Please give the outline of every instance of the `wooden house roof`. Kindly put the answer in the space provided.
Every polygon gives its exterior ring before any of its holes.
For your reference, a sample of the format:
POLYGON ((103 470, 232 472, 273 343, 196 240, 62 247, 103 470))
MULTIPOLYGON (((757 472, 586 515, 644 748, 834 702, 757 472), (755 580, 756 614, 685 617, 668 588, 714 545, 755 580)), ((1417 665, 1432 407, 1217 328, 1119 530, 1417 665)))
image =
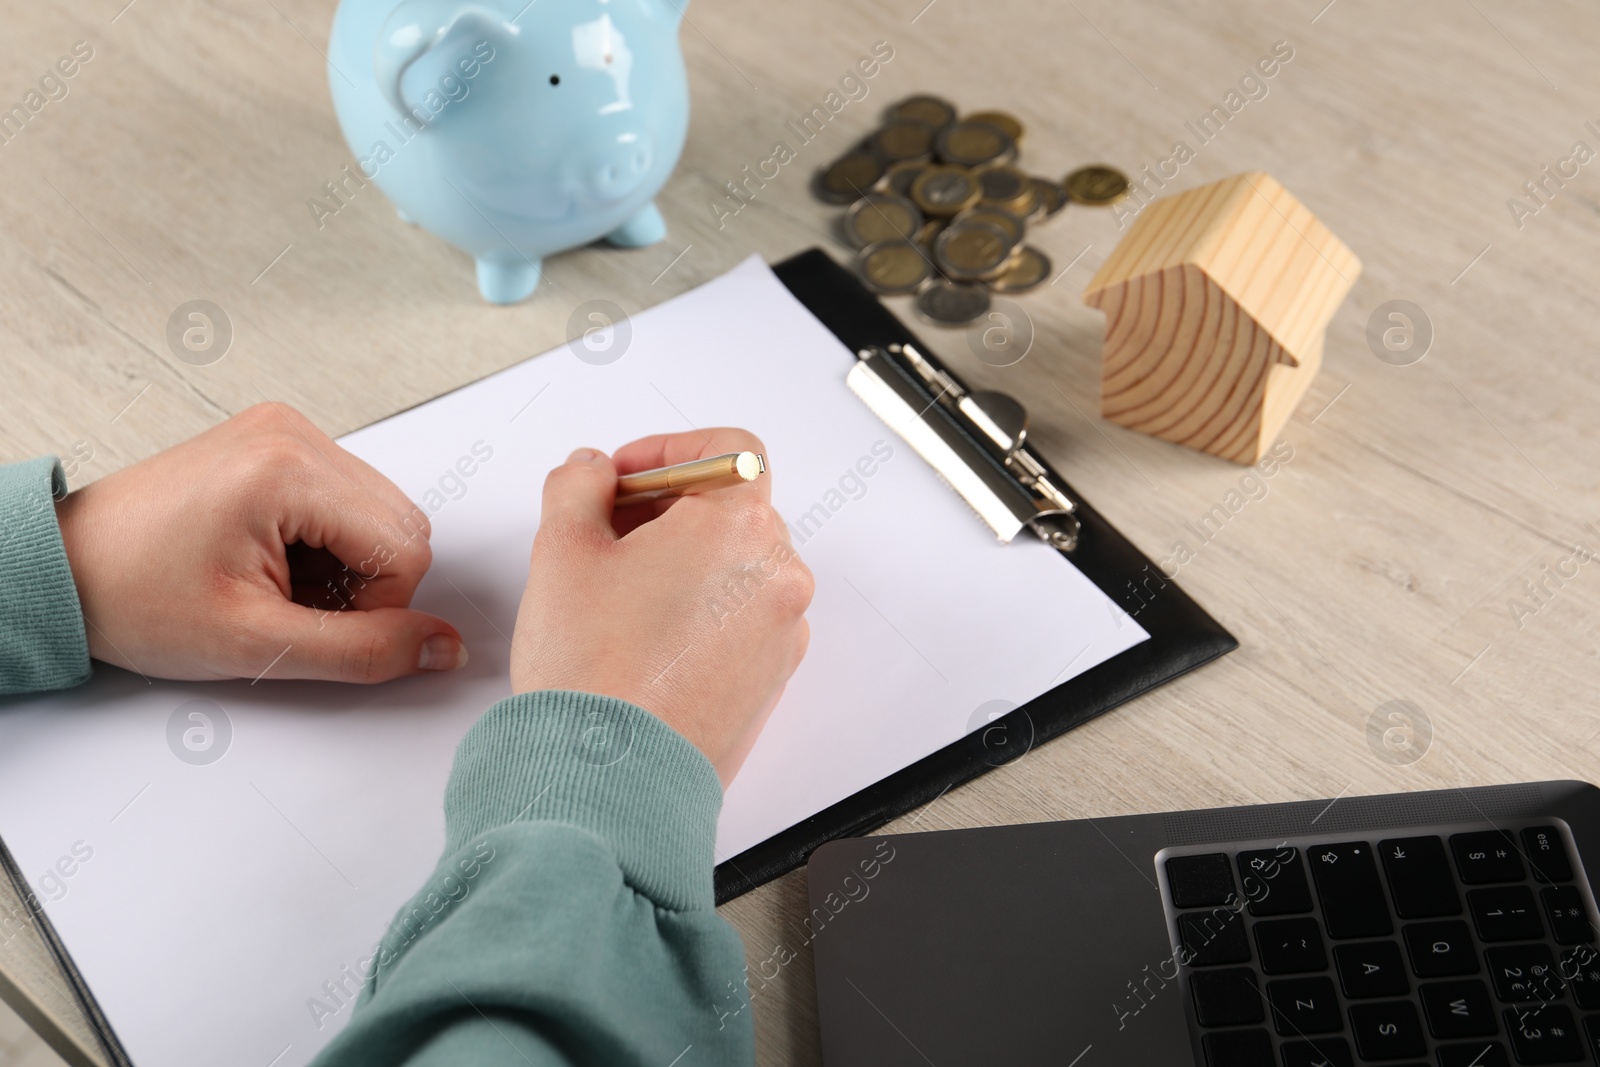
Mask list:
POLYGON ((1275 179, 1263 172, 1249 172, 1154 201, 1141 210, 1128 232, 1094 276, 1084 294, 1085 302, 1100 307, 1100 294, 1135 277, 1188 265, 1196 266, 1274 339, 1292 361, 1318 345, 1328 322, 1362 270, 1356 255, 1275 179))

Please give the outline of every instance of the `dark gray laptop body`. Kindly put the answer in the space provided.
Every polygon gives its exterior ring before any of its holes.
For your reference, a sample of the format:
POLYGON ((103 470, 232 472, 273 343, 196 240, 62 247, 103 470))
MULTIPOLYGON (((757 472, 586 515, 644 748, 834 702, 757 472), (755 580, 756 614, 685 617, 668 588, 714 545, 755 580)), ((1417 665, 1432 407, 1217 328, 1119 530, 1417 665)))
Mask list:
POLYGON ((1172 855, 1315 844, 1462 832, 1490 827, 1562 826, 1592 923, 1596 906, 1584 872, 1600 868, 1600 789, 1579 782, 1550 782, 851 839, 823 845, 811 857, 808 873, 812 936, 826 1067, 955 1067, 963 1064, 1048 1065, 1063 1067, 1117 1064, 1190 1066, 1205 1063, 1185 969, 1176 962, 1177 928, 1165 883, 1165 860, 1172 855))

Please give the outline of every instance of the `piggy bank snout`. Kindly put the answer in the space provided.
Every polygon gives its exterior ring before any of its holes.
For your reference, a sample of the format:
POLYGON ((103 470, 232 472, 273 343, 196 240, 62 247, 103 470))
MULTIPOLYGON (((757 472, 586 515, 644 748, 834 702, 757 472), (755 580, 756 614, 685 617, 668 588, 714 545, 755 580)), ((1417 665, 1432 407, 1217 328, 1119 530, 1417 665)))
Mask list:
POLYGON ((625 135, 593 157, 586 168, 587 184, 592 195, 601 200, 621 199, 636 190, 651 172, 656 157, 653 140, 643 132, 625 135))

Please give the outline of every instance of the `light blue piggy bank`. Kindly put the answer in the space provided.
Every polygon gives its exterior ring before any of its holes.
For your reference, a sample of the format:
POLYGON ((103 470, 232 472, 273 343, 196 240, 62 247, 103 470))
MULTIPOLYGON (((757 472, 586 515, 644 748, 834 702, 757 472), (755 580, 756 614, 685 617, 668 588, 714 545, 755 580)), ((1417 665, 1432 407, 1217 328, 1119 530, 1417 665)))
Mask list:
POLYGON ((335 15, 329 46, 330 85, 339 122, 364 176, 380 186, 406 218, 474 255, 480 292, 487 301, 508 305, 527 297, 538 283, 542 258, 602 238, 626 248, 663 240, 666 226, 653 201, 680 156, 688 124, 687 79, 678 40, 683 0, 342 0, 335 15))

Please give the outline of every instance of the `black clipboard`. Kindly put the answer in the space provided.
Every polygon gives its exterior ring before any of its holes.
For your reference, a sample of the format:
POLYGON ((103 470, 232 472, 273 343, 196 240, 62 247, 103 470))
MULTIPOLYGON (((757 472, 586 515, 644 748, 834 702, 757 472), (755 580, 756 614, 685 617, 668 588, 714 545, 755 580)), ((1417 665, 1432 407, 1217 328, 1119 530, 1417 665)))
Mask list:
MULTIPOLYGON (((813 850, 831 839, 864 834, 939 797, 942 793, 1165 682, 1239 647, 1237 640, 1171 582, 1045 463, 1049 475, 1074 498, 1079 529, 1071 560, 1097 586, 1138 620, 1151 638, 1064 683, 991 724, 1009 738, 1027 738, 1028 744, 999 748, 984 741, 987 730, 971 734, 717 866, 715 873, 716 901, 721 904, 803 865, 813 850), (1153 573, 1163 584, 1151 601, 1135 601, 1128 587, 1135 577, 1146 582, 1153 573)), ((910 343, 927 352, 926 347, 848 271, 814 248, 773 267, 778 279, 851 350, 910 343)), ((132 1065, 83 977, 4 843, 0 840, 0 875, 9 879, 56 962, 68 978, 72 995, 98 1038, 107 1061, 117 1067, 132 1065)), ((849 366, 840 366, 841 386, 849 366)))
MULTIPOLYGON (((1002 718, 716 866, 715 893, 719 905, 803 865, 813 850, 832 839, 865 834, 938 798, 943 793, 1147 691, 1239 647, 1237 640, 1161 572, 1045 462, 1047 473, 1076 502, 1077 543, 1068 555, 1081 572, 1142 625, 1151 638, 1067 681, 1002 718), (1157 582, 1158 594, 1145 601, 1130 588, 1136 579, 1146 588, 1157 582), (991 742, 996 730, 1004 738, 1027 741, 1000 746, 991 742)), ((781 282, 851 351, 912 344, 945 375, 925 345, 848 271, 819 249, 810 249, 772 268, 781 282)), ((840 366, 841 386, 849 366, 840 366)))

